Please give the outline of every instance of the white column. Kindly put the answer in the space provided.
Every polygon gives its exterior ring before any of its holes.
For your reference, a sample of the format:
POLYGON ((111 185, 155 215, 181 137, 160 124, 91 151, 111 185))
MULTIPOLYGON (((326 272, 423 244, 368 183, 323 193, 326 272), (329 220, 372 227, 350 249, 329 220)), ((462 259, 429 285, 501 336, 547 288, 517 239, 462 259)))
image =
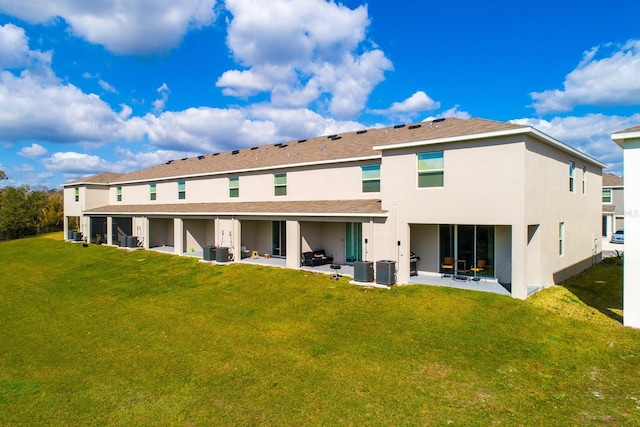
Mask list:
POLYGON ((113 217, 109 216, 107 216, 107 242, 106 240, 107 245, 113 245, 113 217))
POLYGON ((511 236, 512 237, 511 248, 512 252, 511 261, 512 265, 511 270, 511 291, 512 297, 520 299, 526 299, 528 294, 526 273, 527 245, 527 226, 523 224, 513 224, 511 236))
POLYGON ((287 268, 296 269, 300 269, 301 246, 300 225, 299 221, 288 220, 286 223, 286 264, 287 268))
POLYGON ((624 163, 625 167, 624 184, 624 207, 625 211, 624 222, 625 241, 624 245, 623 322, 625 326, 640 328, 640 166, 640 140, 624 141, 624 163))
POLYGON ((174 253, 178 254, 182 254, 184 251, 184 224, 182 218, 174 218, 174 253))

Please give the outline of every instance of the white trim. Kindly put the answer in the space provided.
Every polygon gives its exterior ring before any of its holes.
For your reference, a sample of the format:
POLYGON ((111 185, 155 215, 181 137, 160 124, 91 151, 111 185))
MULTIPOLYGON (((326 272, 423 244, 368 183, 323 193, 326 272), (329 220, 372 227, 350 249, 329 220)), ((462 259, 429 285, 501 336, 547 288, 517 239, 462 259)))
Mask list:
POLYGON ((114 181, 108 184, 101 184, 104 185, 129 184, 167 181, 171 181, 177 179, 182 179, 224 175, 233 174, 240 174, 249 172, 264 171, 279 170, 293 168, 331 164, 358 162, 363 161, 381 159, 382 155, 376 155, 353 158, 339 159, 289 164, 259 167, 243 169, 237 169, 214 172, 206 172, 195 174, 183 175, 179 175, 164 177, 125 181, 114 181))
POLYGON ((90 212, 92 213, 83 212, 82 216, 103 216, 107 215, 114 216, 161 216, 165 217, 192 216, 204 216, 208 217, 215 216, 261 216, 278 217, 282 216, 293 217, 330 217, 371 218, 386 218, 388 213, 324 213, 320 212, 314 213, 302 212, 304 213, 294 212, 230 212, 174 212, 120 212, 102 211, 104 212, 90 212))
POLYGON ((605 169, 607 165, 543 133, 532 127, 525 127, 523 128, 489 132, 443 138, 441 138, 396 144, 391 144, 372 147, 375 150, 385 150, 405 148, 412 148, 427 145, 431 145, 479 139, 483 139, 507 136, 530 134, 547 143, 563 151, 570 153, 583 160, 605 169))
POLYGON ((640 138, 640 131, 634 131, 632 132, 614 133, 611 137, 613 141, 615 141, 620 147, 624 148, 624 145, 625 139, 635 139, 640 138))

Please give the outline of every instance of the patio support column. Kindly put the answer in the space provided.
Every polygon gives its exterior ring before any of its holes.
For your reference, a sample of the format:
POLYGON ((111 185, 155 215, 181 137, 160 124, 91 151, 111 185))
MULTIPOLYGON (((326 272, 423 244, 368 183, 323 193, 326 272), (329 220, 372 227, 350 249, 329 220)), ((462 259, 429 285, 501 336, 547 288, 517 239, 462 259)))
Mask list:
POLYGON ((113 245, 113 232, 112 234, 113 226, 113 217, 111 216, 107 216, 107 221, 106 225, 107 231, 107 239, 106 244, 109 245, 113 245))
POLYGON ((184 251, 184 223, 182 218, 174 218, 174 253, 178 254, 182 254, 184 251))
POLYGON ((68 216, 64 216, 63 223, 63 234, 64 240, 71 240, 68 238, 69 234, 69 218, 68 216))
POLYGON ((241 244, 241 230, 240 221, 237 219, 233 219, 232 222, 231 250, 234 256, 234 262, 241 261, 241 254, 240 250, 241 244))
POLYGON ((521 223, 512 225, 512 231, 511 235, 512 241, 512 252, 511 261, 512 265, 511 274, 511 291, 512 297, 520 299, 526 299, 528 293, 527 289, 526 270, 527 248, 527 235, 528 229, 526 225, 521 223))
POLYGON ((408 224, 399 225, 397 235, 398 241, 394 242, 396 249, 396 257, 393 258, 397 260, 396 271, 396 283, 403 284, 409 283, 410 277, 409 253, 410 243, 410 228, 408 224))
POLYGON ((149 242, 150 238, 150 222, 148 217, 141 217, 141 227, 142 227, 141 231, 143 242, 143 248, 148 250, 150 246, 149 242))
POLYGON ((296 269, 300 269, 301 246, 300 225, 299 221, 288 220, 286 223, 286 264, 287 268, 296 269))

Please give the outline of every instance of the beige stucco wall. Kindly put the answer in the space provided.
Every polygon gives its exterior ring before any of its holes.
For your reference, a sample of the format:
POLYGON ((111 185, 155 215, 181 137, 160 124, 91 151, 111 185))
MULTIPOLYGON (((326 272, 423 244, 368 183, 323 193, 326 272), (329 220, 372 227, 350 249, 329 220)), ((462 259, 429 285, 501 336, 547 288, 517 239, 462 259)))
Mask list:
POLYGON ((530 262, 535 262, 539 255, 539 283, 530 282, 537 277, 531 275, 527 276, 528 285, 546 287, 564 280, 582 270, 585 263, 589 265, 598 260, 595 256, 601 249, 601 198, 602 178, 600 169, 573 156, 536 140, 529 139, 527 143, 526 162, 525 209, 525 221, 527 225, 537 224, 536 239, 528 246, 537 255, 528 254, 530 262), (560 222, 565 222, 564 255, 559 255, 559 232, 560 222), (569 161, 575 161, 574 180, 574 192, 569 191, 569 161), (586 167, 586 188, 583 192, 583 167, 586 167))
POLYGON ((178 199, 178 180, 156 182, 156 201, 150 201, 150 188, 148 183, 122 184, 122 201, 118 203, 116 185, 110 189, 109 204, 142 204, 222 202, 247 201, 324 200, 357 199, 369 199, 379 197, 379 193, 363 193, 361 165, 376 164, 376 160, 326 166, 302 167, 289 170, 276 170, 246 173, 239 175, 219 175, 185 180, 186 197, 183 201, 178 199), (287 196, 274 196, 274 173, 287 173, 287 196), (239 176, 239 198, 229 198, 229 176, 239 176))

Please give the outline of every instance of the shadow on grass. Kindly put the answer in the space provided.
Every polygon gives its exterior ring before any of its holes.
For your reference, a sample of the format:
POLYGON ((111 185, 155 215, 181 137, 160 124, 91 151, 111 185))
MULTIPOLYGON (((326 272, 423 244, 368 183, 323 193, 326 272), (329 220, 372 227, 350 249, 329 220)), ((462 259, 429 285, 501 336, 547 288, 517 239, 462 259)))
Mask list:
POLYGON ((623 291, 622 282, 622 256, 613 256, 605 259, 600 263, 570 279, 560 284, 573 294, 585 304, 597 310, 606 316, 622 324, 623 317, 622 312, 622 295, 623 291))

